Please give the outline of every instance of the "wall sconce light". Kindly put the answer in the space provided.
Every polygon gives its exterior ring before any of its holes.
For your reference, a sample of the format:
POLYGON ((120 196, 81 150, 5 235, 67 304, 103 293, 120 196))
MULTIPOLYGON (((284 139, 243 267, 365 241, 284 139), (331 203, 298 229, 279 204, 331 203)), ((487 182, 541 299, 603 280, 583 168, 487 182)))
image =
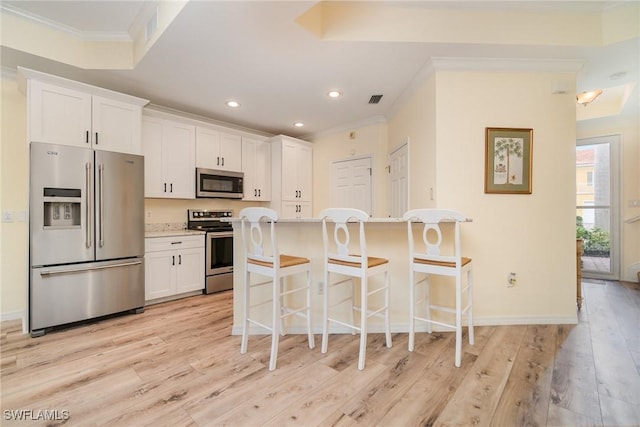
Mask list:
POLYGON ((576 99, 578 104, 581 104, 585 106, 592 102, 599 96, 603 93, 603 89, 598 89, 596 90, 583 92, 576 95, 576 99))

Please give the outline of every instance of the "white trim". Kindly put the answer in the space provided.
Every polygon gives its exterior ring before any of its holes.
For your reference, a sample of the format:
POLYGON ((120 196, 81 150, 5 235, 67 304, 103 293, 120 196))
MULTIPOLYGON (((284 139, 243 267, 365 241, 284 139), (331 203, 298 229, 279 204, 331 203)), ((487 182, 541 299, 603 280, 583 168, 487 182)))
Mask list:
POLYGON ((149 100, 144 99, 119 92, 83 83, 65 78, 18 66, 17 68, 18 74, 18 85, 20 90, 26 94, 27 88, 26 81, 32 79, 51 84, 83 92, 92 95, 100 96, 114 100, 117 100, 142 107, 149 103, 149 100))
POLYGON ((84 41, 122 41, 131 42, 133 37, 126 31, 82 31, 75 28, 30 12, 20 9, 8 4, 2 3, 0 9, 4 13, 8 13, 47 27, 84 41))
POLYGON ((17 69, 5 66, 0 66, 0 71, 2 78, 17 80, 17 69))
MULTIPOLYGON (((526 325, 555 325, 578 324, 577 312, 574 316, 559 316, 507 317, 474 317, 473 322, 475 326, 503 326, 526 325)), ((336 325, 330 324, 329 333, 334 334, 350 334, 353 330, 340 325, 336 325)), ((395 323, 391 325, 391 333, 408 333, 409 329, 409 323, 395 323)), ((293 326, 286 329, 287 334, 303 335, 307 333, 306 326, 293 326)), ((384 324, 370 324, 367 328, 369 333, 385 333, 384 324)), ((266 335, 271 334, 263 328, 253 325, 249 329, 249 335, 266 335)), ((233 324, 231 334, 234 335, 242 335, 242 325, 233 324)), ((432 327, 433 332, 452 332, 455 330, 437 326, 432 327)), ((416 327, 416 332, 426 332, 426 325, 422 322, 417 322, 416 327)), ((316 324, 313 328, 313 334, 322 334, 322 327, 316 324)), ((468 326, 463 321, 463 327, 468 326)))
POLYGON ((622 136, 619 132, 610 134, 592 137, 581 138, 576 141, 576 147, 587 145, 609 144, 610 178, 610 205, 609 203, 610 214, 611 238, 610 259, 611 273, 602 273, 590 271, 583 273, 583 277, 587 278, 611 280, 618 280, 622 277, 621 273, 623 256, 622 252, 623 242, 621 212, 623 211, 621 203, 622 190, 621 185, 622 163, 622 136))
POLYGON ((434 71, 478 71, 507 72, 556 72, 577 73, 584 66, 584 61, 565 59, 542 59, 520 58, 482 58, 460 57, 433 57, 431 60, 434 71))
POLYGON ((559 72, 576 73, 580 71, 584 65, 584 61, 567 59, 542 59, 520 58, 452 57, 431 57, 418 72, 407 87, 395 101, 384 116, 389 120, 414 96, 418 88, 431 76, 439 71, 480 71, 503 72, 559 72))
POLYGON ((627 268, 625 276, 622 280, 629 282, 634 282, 638 283, 638 274, 640 271, 640 261, 633 263, 627 268))
POLYGON ((5 321, 12 320, 21 319, 23 324, 24 324, 25 312, 25 310, 16 310, 18 311, 13 311, 2 313, 0 313, 0 321, 5 321))
POLYGON ((242 136, 253 137, 263 137, 270 138, 277 135, 269 133, 235 124, 214 119, 207 117, 170 108, 151 103, 143 108, 143 116, 147 116, 174 120, 178 119, 181 122, 198 126, 210 126, 212 125, 221 131, 226 132, 233 130, 242 136))
POLYGON ((355 128, 360 128, 376 124, 387 123, 386 117, 381 115, 377 115, 354 122, 337 126, 323 131, 306 135, 298 138, 306 140, 323 137, 354 129, 355 128))

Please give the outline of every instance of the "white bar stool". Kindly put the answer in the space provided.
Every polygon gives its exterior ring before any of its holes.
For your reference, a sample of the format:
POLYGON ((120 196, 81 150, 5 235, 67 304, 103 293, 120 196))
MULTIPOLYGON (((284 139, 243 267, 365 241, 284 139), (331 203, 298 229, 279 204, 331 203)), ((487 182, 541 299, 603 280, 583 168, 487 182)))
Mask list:
POLYGON ((328 345, 328 330, 330 321, 360 332, 360 344, 358 370, 364 370, 367 338, 367 321, 370 316, 384 317, 386 340, 386 347, 392 347, 389 314, 389 263, 387 259, 367 256, 367 250, 364 229, 364 224, 369 218, 368 214, 362 210, 343 208, 330 208, 319 212, 322 220, 324 251, 324 299, 322 353, 326 353, 328 345), (350 220, 358 224, 359 230, 359 255, 350 255, 349 250, 349 244, 350 238, 347 224, 350 220), (343 321, 336 318, 330 317, 329 309, 350 301, 350 322, 343 321), (331 302, 330 297, 333 287, 345 283, 351 283, 352 287, 347 298, 338 301, 331 302), (376 310, 369 310, 368 305, 368 298, 380 292, 384 292, 384 305, 376 310), (370 291, 369 277, 384 272, 384 285, 370 291), (356 277, 361 279, 360 296, 360 306, 356 306, 354 297, 355 291, 354 281, 356 277), (330 272, 351 277, 334 283, 330 283, 330 272), (333 222, 333 243, 331 243, 328 234, 328 220, 333 222), (354 319, 354 311, 360 311, 360 326, 356 325, 354 319))
POLYGON ((462 322, 462 315, 466 313, 468 326, 469 342, 472 346, 474 342, 472 303, 472 263, 470 258, 462 257, 461 252, 459 222, 468 221, 460 212, 450 210, 426 209, 416 209, 405 212, 403 219, 407 221, 409 242, 410 290, 409 336, 408 351, 414 351, 415 320, 427 322, 427 330, 430 334, 432 324, 455 329, 456 336, 455 359, 455 366, 459 368, 461 361, 462 322), (429 297, 429 277, 431 275, 455 276, 455 307, 450 307, 431 304, 429 297), (447 251, 448 256, 441 253, 442 243, 442 233, 439 225, 444 222, 454 223, 453 249, 447 251), (426 317, 420 317, 415 314, 415 286, 422 283, 426 284, 425 291, 424 306, 426 310, 426 317), (413 236, 414 220, 423 223, 422 238, 425 248, 423 252, 417 250, 413 236), (455 324, 442 322, 431 319, 431 309, 455 314, 455 324), (465 289, 467 293, 467 305, 462 308, 462 293, 465 289), (415 282, 415 273, 427 273, 422 280, 415 282), (466 286, 462 288, 462 277, 466 273, 466 286))
POLYGON ((284 334, 283 319, 291 315, 297 315, 306 318, 309 346, 312 350, 315 346, 311 323, 310 302, 311 283, 310 274, 310 260, 302 257, 280 254, 278 250, 275 226, 278 216, 274 210, 260 207, 244 208, 240 213, 242 237, 245 251, 244 261, 245 265, 244 295, 243 304, 243 327, 241 347, 241 354, 246 353, 248 344, 248 331, 250 322, 271 332, 272 340, 269 370, 273 371, 276 367, 279 338, 280 334, 284 334), (251 318, 250 309, 272 302, 272 321, 270 326, 251 318), (251 289, 266 285, 272 285, 272 298, 250 306, 251 289), (306 292, 306 304, 301 307, 288 307, 284 301, 284 297, 303 291, 306 292), (283 278, 301 273, 306 273, 306 285, 288 289, 283 278), (269 281, 251 284, 250 273, 271 277, 269 281), (268 225, 269 231, 267 243, 263 238, 268 225))

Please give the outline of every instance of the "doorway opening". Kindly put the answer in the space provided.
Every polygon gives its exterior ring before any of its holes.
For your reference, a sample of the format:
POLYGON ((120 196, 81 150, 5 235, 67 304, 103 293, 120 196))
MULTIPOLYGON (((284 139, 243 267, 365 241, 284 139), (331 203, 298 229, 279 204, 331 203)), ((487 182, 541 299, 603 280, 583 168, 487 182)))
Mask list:
POLYGON ((613 280, 618 280, 620 268, 619 243, 619 136, 615 135, 605 136, 578 140, 576 148, 576 237, 583 239, 583 254, 581 260, 581 271, 582 277, 613 280))

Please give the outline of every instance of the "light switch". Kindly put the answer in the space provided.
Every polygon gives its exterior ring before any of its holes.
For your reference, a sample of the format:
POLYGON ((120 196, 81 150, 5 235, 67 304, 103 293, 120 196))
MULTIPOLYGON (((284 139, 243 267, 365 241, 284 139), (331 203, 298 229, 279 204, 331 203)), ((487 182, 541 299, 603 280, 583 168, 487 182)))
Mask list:
POLYGON ((14 215, 13 211, 2 211, 2 222, 13 222, 13 219, 14 215))

